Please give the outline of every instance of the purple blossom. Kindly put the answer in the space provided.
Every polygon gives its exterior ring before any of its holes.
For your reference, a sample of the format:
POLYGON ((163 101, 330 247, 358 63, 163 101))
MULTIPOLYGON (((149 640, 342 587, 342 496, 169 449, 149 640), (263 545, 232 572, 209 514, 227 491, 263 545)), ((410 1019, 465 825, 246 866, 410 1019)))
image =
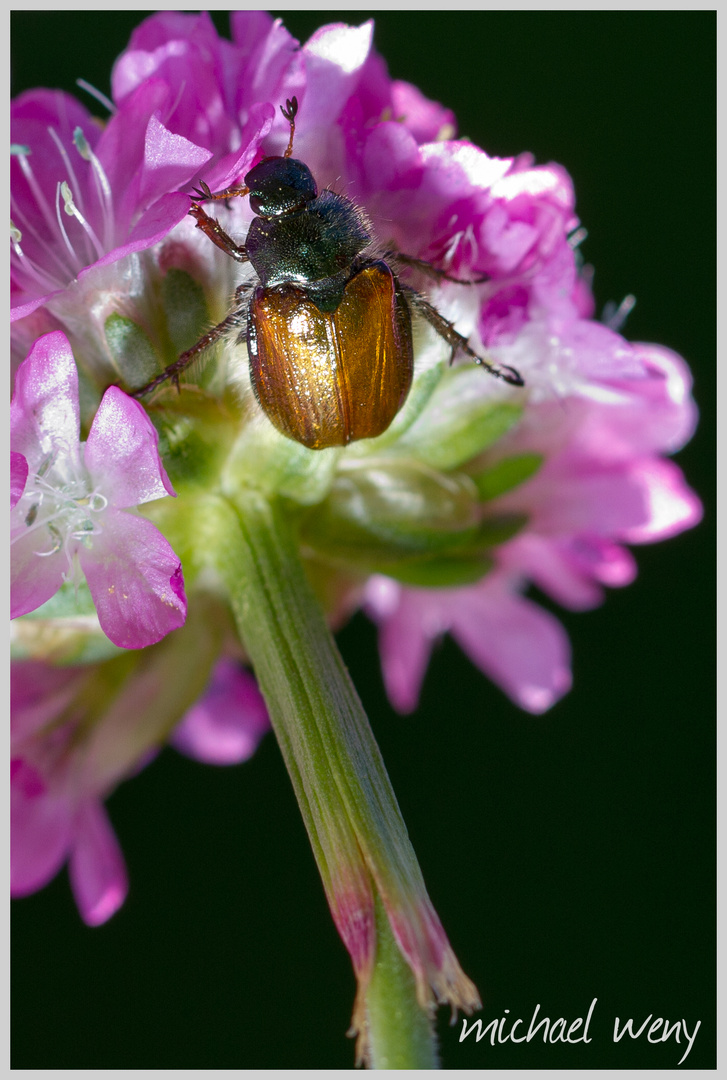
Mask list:
POLYGON ((13 663, 11 685, 11 891, 13 896, 26 896, 45 886, 68 860, 73 892, 83 920, 92 926, 105 922, 123 903, 128 890, 126 869, 120 849, 103 804, 103 794, 96 790, 91 778, 84 774, 82 748, 73 745, 76 726, 72 712, 73 702, 89 676, 86 668, 55 668, 39 662, 13 663), (69 720, 59 726, 58 718, 65 715, 69 720))
POLYGON ((206 763, 220 765, 241 763, 253 755, 262 737, 270 728, 267 710, 254 677, 235 660, 224 658, 219 660, 213 671, 207 688, 200 698, 185 715, 173 733, 171 744, 181 753, 206 763))
POLYGON ((57 331, 40 339, 18 371, 11 409, 11 443, 14 455, 24 458, 29 476, 11 515, 12 571, 11 600, 13 618, 37 609, 55 594, 65 580, 76 580, 76 560, 88 583, 103 631, 117 646, 139 649, 155 642, 185 622, 186 604, 181 564, 166 540, 151 522, 128 511, 138 505, 174 493, 158 454, 156 432, 140 405, 114 386, 107 390, 94 419, 87 442, 79 443, 78 378, 71 348, 63 335, 57 331))
MULTIPOLYGON (((403 412, 377 444, 355 443, 313 465, 297 446, 283 447, 257 407, 238 354, 222 342, 214 381, 195 386, 195 371, 173 404, 145 399, 156 420, 188 451, 166 459, 182 497, 146 510, 184 549, 192 606, 215 578, 203 499, 210 489, 234 500, 236 482, 299 502, 302 514, 336 498, 335 480, 364 476, 371 491, 373 543, 360 562, 312 542, 304 548, 335 622, 361 604, 379 627, 382 666, 389 698, 402 713, 415 708, 433 644, 446 632, 521 709, 542 714, 571 688, 570 644, 558 620, 524 595, 531 583, 570 609, 587 609, 636 576, 636 563, 627 546, 662 539, 698 522, 702 508, 669 456, 690 439, 696 420, 688 370, 681 358, 655 345, 631 345, 611 326, 595 322, 590 282, 577 249, 581 235, 571 179, 560 164, 536 164, 528 153, 499 159, 457 137, 454 114, 407 84, 392 80, 372 44, 372 24, 323 26, 301 47, 265 13, 241 11, 231 15, 232 41, 220 40, 208 16, 158 11, 140 25, 112 71, 115 112, 101 133, 72 98, 45 90, 25 94, 13 106, 13 338, 18 354, 41 332, 63 327, 84 370, 100 390, 125 377, 104 336, 109 312, 157 339, 157 359, 170 351, 167 312, 159 299, 167 270, 181 268, 204 295, 210 319, 244 279, 186 218, 191 187, 202 180, 217 190, 239 182, 261 156, 283 153, 290 133, 278 106, 297 96, 295 156, 308 163, 320 188, 330 185, 364 207, 382 252, 398 251, 478 284, 434 283, 402 262, 401 279, 422 290, 479 352, 522 373, 525 390, 504 386, 464 363, 447 372, 448 349, 433 337, 418 348, 414 387, 403 412), (400 525, 394 514, 377 533, 375 516, 410 461, 472 501, 462 533, 494 536, 476 565, 479 581, 447 588, 406 585, 413 564, 381 550, 400 525), (456 452, 466 418, 493 423, 495 434, 456 452), (499 522, 518 526, 497 539, 499 522)), ((107 388, 84 444, 79 443, 78 381, 70 348, 61 333, 40 338, 18 372, 12 418, 13 602, 18 615, 42 605, 79 566, 86 576, 104 630, 115 643, 134 648, 154 642, 184 621, 186 607, 179 560, 152 522, 128 511, 172 492, 145 409, 115 386, 107 388)), ((38 889, 69 858, 72 884, 84 919, 101 922, 124 900, 126 871, 102 803, 117 783, 147 758, 126 746, 128 709, 118 731, 101 717, 91 742, 73 742, 80 729, 73 707, 88 675, 83 669, 46 670, 34 689, 23 671, 13 738, 14 891, 38 889)), ((256 687, 234 660, 224 658, 169 740, 180 750, 209 763, 241 761, 252 754, 269 722, 256 687)), ((365 988, 376 953, 370 868, 341 876, 334 854, 327 889, 334 917, 365 988)), ((389 910, 394 933, 421 985, 447 988, 450 950, 433 909, 429 937, 389 910)), ((252 214, 246 198, 213 208, 229 235, 243 240, 252 214)), ((160 684, 138 682, 136 702, 160 684)))
MULTIPOLYGON (((670 537, 700 521, 701 502, 688 487, 679 468, 659 455, 672 452, 690 438, 697 420, 688 368, 678 355, 655 346, 629 345, 619 339, 622 357, 605 368, 603 381, 583 381, 578 370, 569 372, 579 390, 569 399, 567 411, 559 400, 530 406, 522 420, 481 462, 487 469, 528 454, 544 455, 544 462, 532 478, 484 504, 483 518, 524 514, 528 525, 495 553, 497 568, 473 586, 454 590, 416 590, 379 577, 370 578, 365 590, 365 610, 381 626, 380 649, 387 692, 396 709, 405 713, 415 709, 431 646, 449 631, 472 660, 521 707, 536 714, 545 711, 570 688, 570 650, 565 633, 555 619, 519 594, 530 581, 567 608, 581 611, 603 602, 603 588, 629 585, 637 574, 635 560, 624 544, 646 543, 670 537)), ((585 353, 584 367, 595 365, 610 358, 606 350, 585 353)), ((591 326, 600 342, 603 328, 583 323, 583 330, 591 326)))
MULTIPOLYGON (((365 608, 382 627, 382 659, 392 700, 402 710, 415 705, 431 642, 450 629, 470 655, 522 706, 542 712, 568 688, 569 650, 563 634, 521 594, 531 581, 568 607, 585 608, 601 601, 604 586, 626 585, 636 574, 634 559, 624 545, 659 539, 697 522, 701 508, 676 467, 663 459, 690 438, 696 418, 683 361, 654 346, 630 346, 617 332, 592 320, 593 300, 575 250, 575 199, 571 180, 561 165, 536 165, 528 154, 498 159, 456 138, 454 115, 407 84, 392 81, 372 45, 372 25, 322 27, 300 50, 283 26, 259 11, 232 14, 232 42, 220 40, 208 16, 161 12, 143 21, 114 67, 112 83, 116 112, 96 156, 123 187, 135 173, 135 159, 112 129, 134 133, 130 145, 138 147, 156 130, 157 195, 186 181, 172 169, 177 145, 189 177, 198 169, 213 186, 236 182, 258 153, 282 152, 289 132, 276 106, 295 93, 299 98, 295 153, 309 164, 320 185, 332 183, 365 206, 381 242, 465 277, 488 276, 476 290, 444 283, 437 289, 436 304, 496 360, 523 372, 528 399, 520 422, 477 463, 490 468, 509 457, 529 453, 544 459, 536 476, 483 506, 483 515, 525 514, 528 525, 494 552, 496 570, 467 590, 418 590, 373 578, 365 590, 365 608), (498 660, 487 649, 499 617, 509 629, 496 644, 512 639, 498 660), (403 620, 414 627, 407 643, 395 630, 403 620)), ((17 120, 32 126, 41 107, 61 116, 58 99, 21 99, 17 120)), ((485 379, 466 384, 468 396, 480 395, 484 409, 502 397, 502 388, 485 379)), ((235 200, 229 212, 229 229, 243 235, 250 212, 245 200, 235 200)), ((64 99, 66 142, 74 125, 86 123, 75 113, 80 107, 64 99)), ((55 143, 39 133, 34 151, 61 160, 55 143)), ((127 199, 126 223, 138 208, 138 185, 127 199)), ((28 144, 25 128, 13 137, 28 144)), ((426 430, 426 409, 417 423, 426 430)))
POLYGON ((95 268, 101 268, 154 245, 187 214, 189 199, 176 189, 194 177, 210 155, 172 135, 154 115, 163 105, 163 95, 154 95, 153 88, 143 101, 139 97, 113 116, 103 133, 82 105, 61 91, 37 90, 22 94, 12 105, 11 136, 15 149, 11 164, 12 215, 14 224, 11 275, 13 294, 12 320, 22 319, 95 268))
MULTIPOLYGON (((103 802, 121 781, 151 763, 156 749, 135 750, 133 730, 111 699, 93 709, 96 666, 54 667, 39 661, 14 662, 11 669, 11 895, 26 896, 47 885, 67 861, 72 892, 83 920, 92 927, 106 921, 122 906, 128 891, 126 864, 103 802), (119 738, 128 745, 125 752, 119 752, 119 738), (113 763, 109 764, 109 747, 113 753, 113 763)), ((252 677, 231 660, 221 660, 214 672, 209 691, 184 715, 171 741, 187 755, 212 764, 235 764, 251 756, 270 723, 252 677)))

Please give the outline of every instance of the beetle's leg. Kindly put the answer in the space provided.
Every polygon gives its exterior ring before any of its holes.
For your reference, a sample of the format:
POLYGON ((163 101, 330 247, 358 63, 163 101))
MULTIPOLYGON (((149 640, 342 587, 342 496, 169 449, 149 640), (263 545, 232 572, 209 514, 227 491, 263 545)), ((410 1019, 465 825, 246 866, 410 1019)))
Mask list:
POLYGON ((290 127, 289 143, 283 157, 288 158, 292 157, 295 128, 295 120, 298 110, 298 102, 295 96, 292 99, 286 100, 286 107, 280 106, 281 112, 284 118, 288 120, 290 127))
POLYGON ((139 398, 151 392, 169 379, 179 390, 179 377, 202 353, 232 330, 239 326, 247 317, 247 304, 242 302, 252 286, 248 283, 244 283, 235 290, 235 308, 223 321, 209 330, 189 349, 184 352, 161 373, 144 386, 131 392, 130 397, 139 398))
POLYGON ((202 230, 207 237, 219 248, 238 262, 245 262, 249 260, 244 244, 237 244, 226 232, 215 218, 211 218, 200 206, 194 203, 188 212, 196 221, 196 227, 202 230))
POLYGON ((405 255, 397 251, 386 252, 384 258, 399 262, 405 265, 419 270, 428 276, 438 280, 443 280, 469 286, 483 283, 490 280, 487 275, 481 276, 474 279, 462 279, 455 277, 436 267, 428 261, 405 255))
POLYGON ((524 386, 524 380, 517 370, 507 365, 496 364, 481 357, 471 349, 466 338, 454 329, 454 325, 446 319, 426 300, 412 288, 401 285, 414 311, 422 315, 442 338, 448 343, 451 349, 450 364, 453 362, 458 352, 463 352, 477 364, 483 367, 491 374, 514 386, 524 386))
MULTIPOLYGON (((195 197, 199 200, 222 200, 234 197, 243 196, 249 193, 249 187, 242 185, 232 186, 220 192, 213 193, 209 187, 205 182, 201 181, 198 189, 193 189, 195 197)), ((199 209, 195 204, 195 208, 199 209)))

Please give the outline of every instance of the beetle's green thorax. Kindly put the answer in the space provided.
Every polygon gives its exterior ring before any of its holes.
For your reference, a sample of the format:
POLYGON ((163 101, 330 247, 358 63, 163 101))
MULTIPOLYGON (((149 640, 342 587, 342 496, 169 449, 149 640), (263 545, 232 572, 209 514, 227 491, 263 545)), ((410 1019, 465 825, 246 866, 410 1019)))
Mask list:
MULTIPOLYGON (((337 307, 357 256, 364 250, 371 239, 364 213, 345 197, 326 189, 319 195, 306 202, 303 209, 284 210, 254 218, 246 239, 246 251, 263 287, 267 288, 286 283, 302 285, 322 310, 332 311, 337 307)), ((282 172, 292 162, 280 159, 283 163, 280 167, 282 172)), ((278 205, 285 205, 285 199, 281 196, 278 205)), ((268 163, 264 161, 253 173, 268 163)), ((268 209, 273 204, 269 198, 268 209)))

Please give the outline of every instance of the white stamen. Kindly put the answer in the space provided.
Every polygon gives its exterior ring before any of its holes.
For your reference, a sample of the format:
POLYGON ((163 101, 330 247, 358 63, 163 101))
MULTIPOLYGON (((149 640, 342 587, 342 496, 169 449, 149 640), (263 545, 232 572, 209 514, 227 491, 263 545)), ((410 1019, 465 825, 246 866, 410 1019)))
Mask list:
POLYGON ((588 230, 584 227, 579 227, 569 234, 567 238, 569 246, 575 250, 579 245, 585 241, 588 235, 588 230))
POLYGON ((604 306, 602 321, 609 329, 618 332, 623 326, 628 316, 635 305, 636 299, 632 294, 628 294, 617 308, 613 302, 610 302, 604 306))
POLYGON ((79 153, 85 160, 90 162, 92 167, 95 185, 102 211, 103 225, 103 238, 104 250, 110 250, 113 246, 114 231, 113 206, 113 198, 111 188, 103 167, 85 137, 81 128, 77 127, 74 131, 74 143, 79 153))
POLYGON ((83 209, 83 197, 82 188, 79 183, 71 162, 69 157, 55 129, 48 127, 47 130, 56 147, 67 170, 73 187, 78 193, 78 199, 81 209, 83 209))
MULTIPOLYGON (((83 264, 79 260, 67 234, 61 217, 60 208, 60 199, 62 191, 62 184, 58 181, 56 189, 56 216, 59 230, 73 262, 75 272, 81 269, 83 264)), ((65 210, 68 214, 68 207, 66 202, 65 210)), ((64 203, 66 201, 64 195, 64 203)))
POLYGON ((22 234, 20 230, 16 227, 11 218, 10 223, 10 229, 11 241, 16 247, 20 244, 22 240, 22 234))
POLYGON ((15 242, 11 255, 11 259, 13 258, 18 262, 28 278, 38 283, 44 291, 57 288, 59 283, 33 262, 23 251, 19 244, 15 242))
POLYGON ((43 193, 35 178, 27 156, 20 154, 18 159, 21 169, 37 203, 51 231, 55 233, 55 221, 50 207, 47 202, 43 193))
POLYGON ((103 256, 104 250, 93 229, 75 205, 72 192, 66 181, 63 181, 60 185, 60 189, 64 202, 64 211, 70 216, 75 217, 82 227, 92 244, 96 252, 98 258, 103 256))
POLYGON ((97 490, 89 491, 89 478, 80 462, 73 462, 66 448, 57 446, 41 462, 29 480, 21 499, 25 527, 14 536, 11 543, 43 528, 50 534, 51 545, 49 549, 34 552, 40 557, 49 557, 64 549, 70 571, 78 544, 87 544, 92 536, 100 534, 103 530, 101 515, 108 505, 108 498, 97 490))
MULTIPOLYGON (((46 281, 50 282, 51 287, 65 286, 69 279, 74 277, 74 273, 63 260, 55 244, 49 244, 47 235, 41 236, 38 231, 19 205, 11 192, 11 211, 15 219, 21 223, 23 232, 35 240, 46 257, 55 263, 58 277, 53 278, 45 268, 36 267, 32 274, 37 281, 39 272, 46 281)), ((56 230, 54 221, 53 226, 54 236, 56 230)), ((20 257, 21 252, 15 249, 20 257)), ((31 261, 30 266, 36 266, 31 261)), ((28 268, 26 256, 26 270, 28 268)))
POLYGON ((117 111, 115 106, 112 101, 108 98, 100 91, 91 84, 80 78, 75 81, 77 85, 99 101, 112 115, 117 111))

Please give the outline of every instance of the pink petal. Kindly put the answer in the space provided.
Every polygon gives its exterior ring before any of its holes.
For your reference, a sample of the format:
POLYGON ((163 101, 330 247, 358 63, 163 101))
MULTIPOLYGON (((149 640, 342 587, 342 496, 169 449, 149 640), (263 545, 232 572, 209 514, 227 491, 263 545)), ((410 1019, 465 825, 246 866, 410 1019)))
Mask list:
POLYGON ((263 141, 269 133, 276 117, 274 107, 268 102, 254 103, 249 110, 249 115, 241 136, 240 148, 223 156, 203 171, 205 181, 212 190, 221 190, 240 180, 251 167, 263 141))
POLYGON ((206 11, 199 15, 170 11, 159 11, 143 20, 132 32, 127 50, 141 50, 148 51, 155 50, 171 40, 201 40, 209 47, 214 47, 219 41, 214 25, 206 11))
POLYGON ((143 213, 126 238, 105 255, 79 272, 78 279, 82 279, 97 268, 111 265, 129 254, 147 249, 164 239, 167 235, 186 215, 191 202, 188 196, 179 192, 167 194, 158 199, 151 208, 143 213))
POLYGON ((11 451, 10 457, 11 461, 10 474, 10 509, 12 510, 22 496, 26 484, 28 473, 28 464, 23 454, 11 451))
MULTIPOLYGON (((295 94, 301 102, 306 84, 303 50, 283 24, 272 21, 267 13, 254 11, 232 11, 230 17, 232 38, 238 46, 223 52, 225 67, 224 77, 226 84, 234 88, 233 114, 244 117, 256 102, 266 102, 276 106, 295 94)), ((276 107, 277 133, 287 139, 286 123, 276 107)), ((305 126, 305 115, 301 113, 301 120, 305 126)))
MULTIPOLYGON (((180 206, 181 193, 175 190, 193 179, 201 166, 210 156, 210 151, 170 132, 156 117, 163 115, 174 105, 172 90, 163 82, 152 78, 132 92, 105 128, 97 150, 98 156, 106 172, 114 197, 115 251, 131 242, 140 221, 149 210, 154 214, 156 201, 170 194, 176 196, 171 207, 180 206), (168 170, 164 154, 171 149, 174 157, 172 166, 168 170)), ((159 231, 157 227, 146 225, 137 241, 146 239, 149 247, 149 237, 159 231)))
MULTIPOLYGON (((159 54, 170 44, 178 46, 188 42, 203 46, 208 56, 219 50, 220 40, 208 14, 204 12, 198 15, 166 11, 156 13, 143 21, 133 32, 127 48, 115 63, 112 76, 112 90, 114 100, 119 103, 140 84, 158 71, 165 58, 159 54)), ((199 73, 191 69, 189 76, 193 81, 199 73)))
POLYGON ((118 508, 131 507, 175 493, 158 453, 158 435, 142 405, 117 387, 109 387, 105 393, 95 416, 85 448, 85 463, 94 484, 105 496, 111 505, 118 508))
POLYGON ((122 905, 128 892, 127 874, 123 855, 102 803, 96 800, 90 800, 83 803, 76 815, 74 833, 69 865, 69 873, 72 890, 81 916, 88 925, 97 926, 107 921, 122 905))
POLYGON ((233 42, 248 53, 261 44, 272 31, 274 26, 273 19, 267 12, 254 10, 232 10, 230 14, 230 32, 233 42))
POLYGON ((371 19, 359 27, 353 27, 342 24, 330 24, 315 31, 303 48, 306 68, 305 119, 306 127, 322 128, 334 123, 343 103, 356 89, 361 71, 371 51, 373 23, 371 19))
POLYGON ((186 617, 186 601, 181 565, 172 548, 156 527, 145 518, 109 507, 103 515, 103 531, 89 536, 88 545, 79 548, 80 561, 95 604, 101 627, 113 643, 124 648, 141 648, 159 641, 171 631, 183 625, 186 617))
POLYGON ((189 140, 168 130, 153 114, 149 120, 145 138, 142 180, 139 193, 139 204, 148 205, 168 192, 173 191, 189 182, 212 156, 210 151, 196 145, 189 140))
POLYGON ((504 589, 494 588, 485 582, 473 588, 459 591, 457 599, 452 601, 454 613, 451 633, 478 667, 508 694, 515 703, 525 710, 537 714, 544 712, 569 690, 572 682, 570 667, 570 648, 567 636, 561 624, 550 614, 524 598, 508 594, 504 589))
POLYGON ((253 755, 261 738, 270 728, 266 706, 253 676, 232 659, 222 659, 215 666, 209 684, 201 698, 186 714, 175 730, 170 741, 180 752, 205 763, 221 765, 240 763, 253 755))
POLYGON ((393 117, 397 122, 403 122, 419 144, 437 140, 443 130, 448 130, 448 137, 452 138, 456 129, 456 120, 453 112, 441 105, 426 98, 416 86, 402 81, 394 81, 391 85, 391 93, 393 117))
POLYGON ((15 769, 11 784, 11 895, 23 896, 39 890, 54 877, 65 861, 71 839, 72 813, 67 800, 45 792, 43 783, 31 785, 27 771, 33 768, 23 763, 21 769, 15 769))
POLYGON ((53 453, 55 446, 62 446, 67 454, 77 453, 79 434, 78 380, 77 371, 70 345, 63 333, 56 331, 39 338, 17 372, 10 414, 11 448, 24 455, 30 468, 37 468, 45 456, 53 453))
POLYGON ((688 367, 682 358, 670 350, 656 345, 635 344, 630 346, 641 368, 638 376, 615 384, 628 396, 621 407, 610 410, 599 419, 610 424, 613 430, 612 438, 619 438, 627 442, 631 455, 659 452, 671 454, 680 449, 693 435, 698 417, 697 408, 691 396, 692 377, 688 367))
POLYGON ((621 538, 628 543, 648 543, 668 538, 696 525, 702 518, 703 510, 700 500, 686 484, 681 470, 671 462, 660 459, 635 463, 630 475, 631 482, 642 491, 646 507, 644 522, 621 530, 621 538))
POLYGON ((593 580, 594 574, 584 574, 569 556, 566 545, 555 539, 525 532, 503 547, 498 554, 498 564, 503 568, 526 575, 537 586, 564 606, 574 610, 586 610, 600 604, 603 598, 602 588, 593 580))
POLYGON ((10 667, 10 682, 11 744, 14 754, 28 740, 58 717, 74 697, 90 671, 90 667, 53 666, 40 661, 21 661, 13 660, 10 667))
POLYGON ((20 304, 11 307, 10 316, 10 322, 12 323, 20 320, 31 314, 40 307, 47 303, 50 299, 63 293, 64 289, 57 289, 20 304))
MULTIPOLYGON (((31 532, 23 527, 22 532, 12 540, 11 553, 11 618, 16 618, 40 607, 56 593, 63 583, 65 574, 68 569, 68 558, 62 547, 55 552, 56 540, 45 527, 31 532)), ((14 511, 14 516, 19 513, 19 508, 14 511)))
POLYGON ((434 603, 427 604, 427 594, 404 588, 390 579, 374 575, 367 583, 364 606, 367 614, 379 624, 379 649, 387 695, 396 710, 405 714, 414 711, 417 705, 433 642, 447 627, 441 623, 433 590, 430 596, 434 603))

